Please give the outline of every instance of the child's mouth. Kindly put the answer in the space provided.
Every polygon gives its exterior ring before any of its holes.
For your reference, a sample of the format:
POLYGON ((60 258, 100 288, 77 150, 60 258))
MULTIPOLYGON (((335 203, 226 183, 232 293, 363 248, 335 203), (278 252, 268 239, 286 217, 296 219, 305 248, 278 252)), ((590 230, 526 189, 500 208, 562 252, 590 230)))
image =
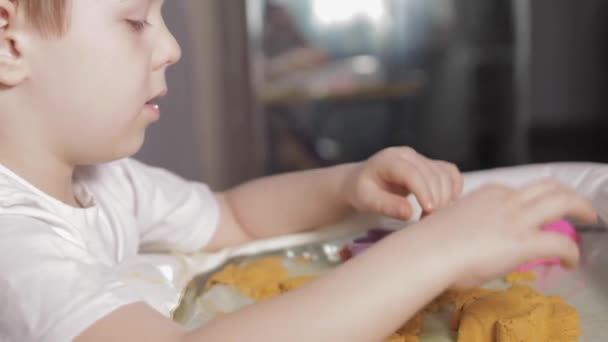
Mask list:
POLYGON ((146 103, 148 105, 155 105, 157 101, 163 97, 167 94, 167 92, 166 90, 162 90, 162 91, 158 93, 154 96, 149 99, 146 103))
POLYGON ((146 112, 147 112, 152 115, 151 116, 152 121, 156 121, 160 119, 160 110, 158 104, 153 103, 149 103, 147 102, 144 107, 146 112))
POLYGON ((153 114, 154 120, 155 121, 159 119, 160 117, 160 113, 159 106, 156 101, 165 96, 167 92, 166 89, 158 93, 158 94, 147 101, 146 100, 145 107, 146 109, 153 114))

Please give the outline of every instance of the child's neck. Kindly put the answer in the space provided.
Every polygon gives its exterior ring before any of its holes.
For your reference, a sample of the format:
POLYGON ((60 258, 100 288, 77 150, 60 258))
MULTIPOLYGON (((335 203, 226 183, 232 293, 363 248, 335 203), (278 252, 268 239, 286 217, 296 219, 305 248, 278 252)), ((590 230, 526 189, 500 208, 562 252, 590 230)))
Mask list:
POLYGON ((73 180, 74 166, 62 162, 49 156, 45 157, 41 156, 13 156, 5 155, 0 149, 0 163, 27 181, 40 190, 66 204, 75 207, 82 207, 76 198, 74 193, 73 180))

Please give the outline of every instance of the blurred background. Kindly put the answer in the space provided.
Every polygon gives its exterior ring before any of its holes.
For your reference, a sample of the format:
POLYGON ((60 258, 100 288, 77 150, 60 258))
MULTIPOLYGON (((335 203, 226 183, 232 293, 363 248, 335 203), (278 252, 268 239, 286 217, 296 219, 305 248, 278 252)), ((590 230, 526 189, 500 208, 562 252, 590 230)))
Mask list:
POLYGON ((137 157, 150 164, 165 167, 187 178, 203 181, 220 190, 256 176, 362 160, 385 147, 408 144, 427 156, 452 161, 465 171, 502 166, 554 161, 608 161, 608 67, 608 0, 184 0, 165 3, 166 22, 182 45, 183 61, 168 71, 169 94, 161 103, 163 119, 149 130, 146 143, 137 157))

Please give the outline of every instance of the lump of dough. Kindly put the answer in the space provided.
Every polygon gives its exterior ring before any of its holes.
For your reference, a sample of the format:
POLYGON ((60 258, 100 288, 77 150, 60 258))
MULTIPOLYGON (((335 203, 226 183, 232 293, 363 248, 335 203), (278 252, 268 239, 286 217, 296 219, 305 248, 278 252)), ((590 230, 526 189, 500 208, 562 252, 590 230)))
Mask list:
POLYGON ((513 272, 509 274, 505 277, 505 281, 512 284, 524 282, 532 282, 536 280, 536 274, 532 271, 527 271, 525 272, 513 272))
POLYGON ((559 297, 546 297, 534 291, 531 287, 523 285, 517 285, 503 291, 480 289, 466 291, 455 300, 452 327, 458 329, 458 342, 518 342, 523 341, 552 342, 556 341, 563 342, 577 341, 580 334, 579 319, 576 310, 559 297))

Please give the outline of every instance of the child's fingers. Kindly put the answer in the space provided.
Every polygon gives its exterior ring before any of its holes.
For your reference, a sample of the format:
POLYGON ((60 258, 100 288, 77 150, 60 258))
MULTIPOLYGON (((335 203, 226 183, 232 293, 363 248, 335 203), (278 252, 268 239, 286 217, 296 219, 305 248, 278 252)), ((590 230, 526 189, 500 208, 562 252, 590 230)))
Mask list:
POLYGON ((462 175, 460 171, 457 166, 449 162, 439 160, 435 161, 449 175, 452 187, 451 192, 451 200, 457 199, 461 195, 463 188, 464 184, 464 180, 462 175))
POLYGON ((374 203, 374 207, 372 210, 380 214, 391 217, 399 219, 409 219, 412 215, 412 210, 411 206, 405 197, 400 196, 386 191, 378 190, 376 193, 372 194, 374 203))
POLYGON ((406 159, 399 159, 396 163, 392 163, 387 167, 381 170, 380 176, 385 181, 406 187, 410 192, 414 194, 424 211, 429 211, 433 209, 433 196, 430 188, 419 168, 410 161, 406 159))
POLYGON ((451 179, 448 173, 438 164, 433 161, 429 162, 429 166, 434 172, 436 176, 432 181, 436 183, 436 187, 438 188, 439 196, 435 199, 435 203, 437 207, 444 207, 448 205, 451 200, 452 187, 451 183, 451 179))
POLYGON ((529 260, 538 259, 560 258, 564 266, 571 268, 577 266, 580 256, 580 252, 576 243, 566 236, 553 232, 539 232, 532 237, 532 238, 530 247, 533 255, 529 260))
POLYGON ((385 186, 389 192, 398 195, 405 197, 406 197, 412 192, 409 189, 404 186, 398 184, 394 184, 390 183, 392 184, 385 184, 385 186))
POLYGON ((538 199, 542 197, 548 193, 557 191, 565 186, 553 179, 547 178, 548 179, 543 179, 527 185, 520 193, 518 200, 525 205, 538 199))
MULTIPOLYGON (((422 206, 425 211, 430 211, 434 209, 439 200, 440 196, 440 188, 439 183, 435 180, 439 178, 439 176, 430 166, 427 160, 422 156, 414 152, 410 154, 403 156, 402 162, 406 162, 412 164, 418 171, 421 176, 421 180, 425 185, 426 188, 428 188, 430 194, 429 199, 430 203, 422 206)), ((420 201, 420 197, 418 200, 420 201)))
POLYGON ((525 204, 527 224, 536 227, 541 227, 556 220, 566 217, 570 217, 585 222, 592 223, 597 221, 597 214, 590 201, 574 191, 564 186, 559 186, 552 190, 549 189, 525 204))
POLYGON ((448 188, 446 197, 447 201, 446 205, 459 198, 462 191, 463 185, 463 178, 458 168, 453 164, 448 162, 442 161, 435 161, 435 164, 439 166, 443 171, 444 175, 446 178, 448 188))

